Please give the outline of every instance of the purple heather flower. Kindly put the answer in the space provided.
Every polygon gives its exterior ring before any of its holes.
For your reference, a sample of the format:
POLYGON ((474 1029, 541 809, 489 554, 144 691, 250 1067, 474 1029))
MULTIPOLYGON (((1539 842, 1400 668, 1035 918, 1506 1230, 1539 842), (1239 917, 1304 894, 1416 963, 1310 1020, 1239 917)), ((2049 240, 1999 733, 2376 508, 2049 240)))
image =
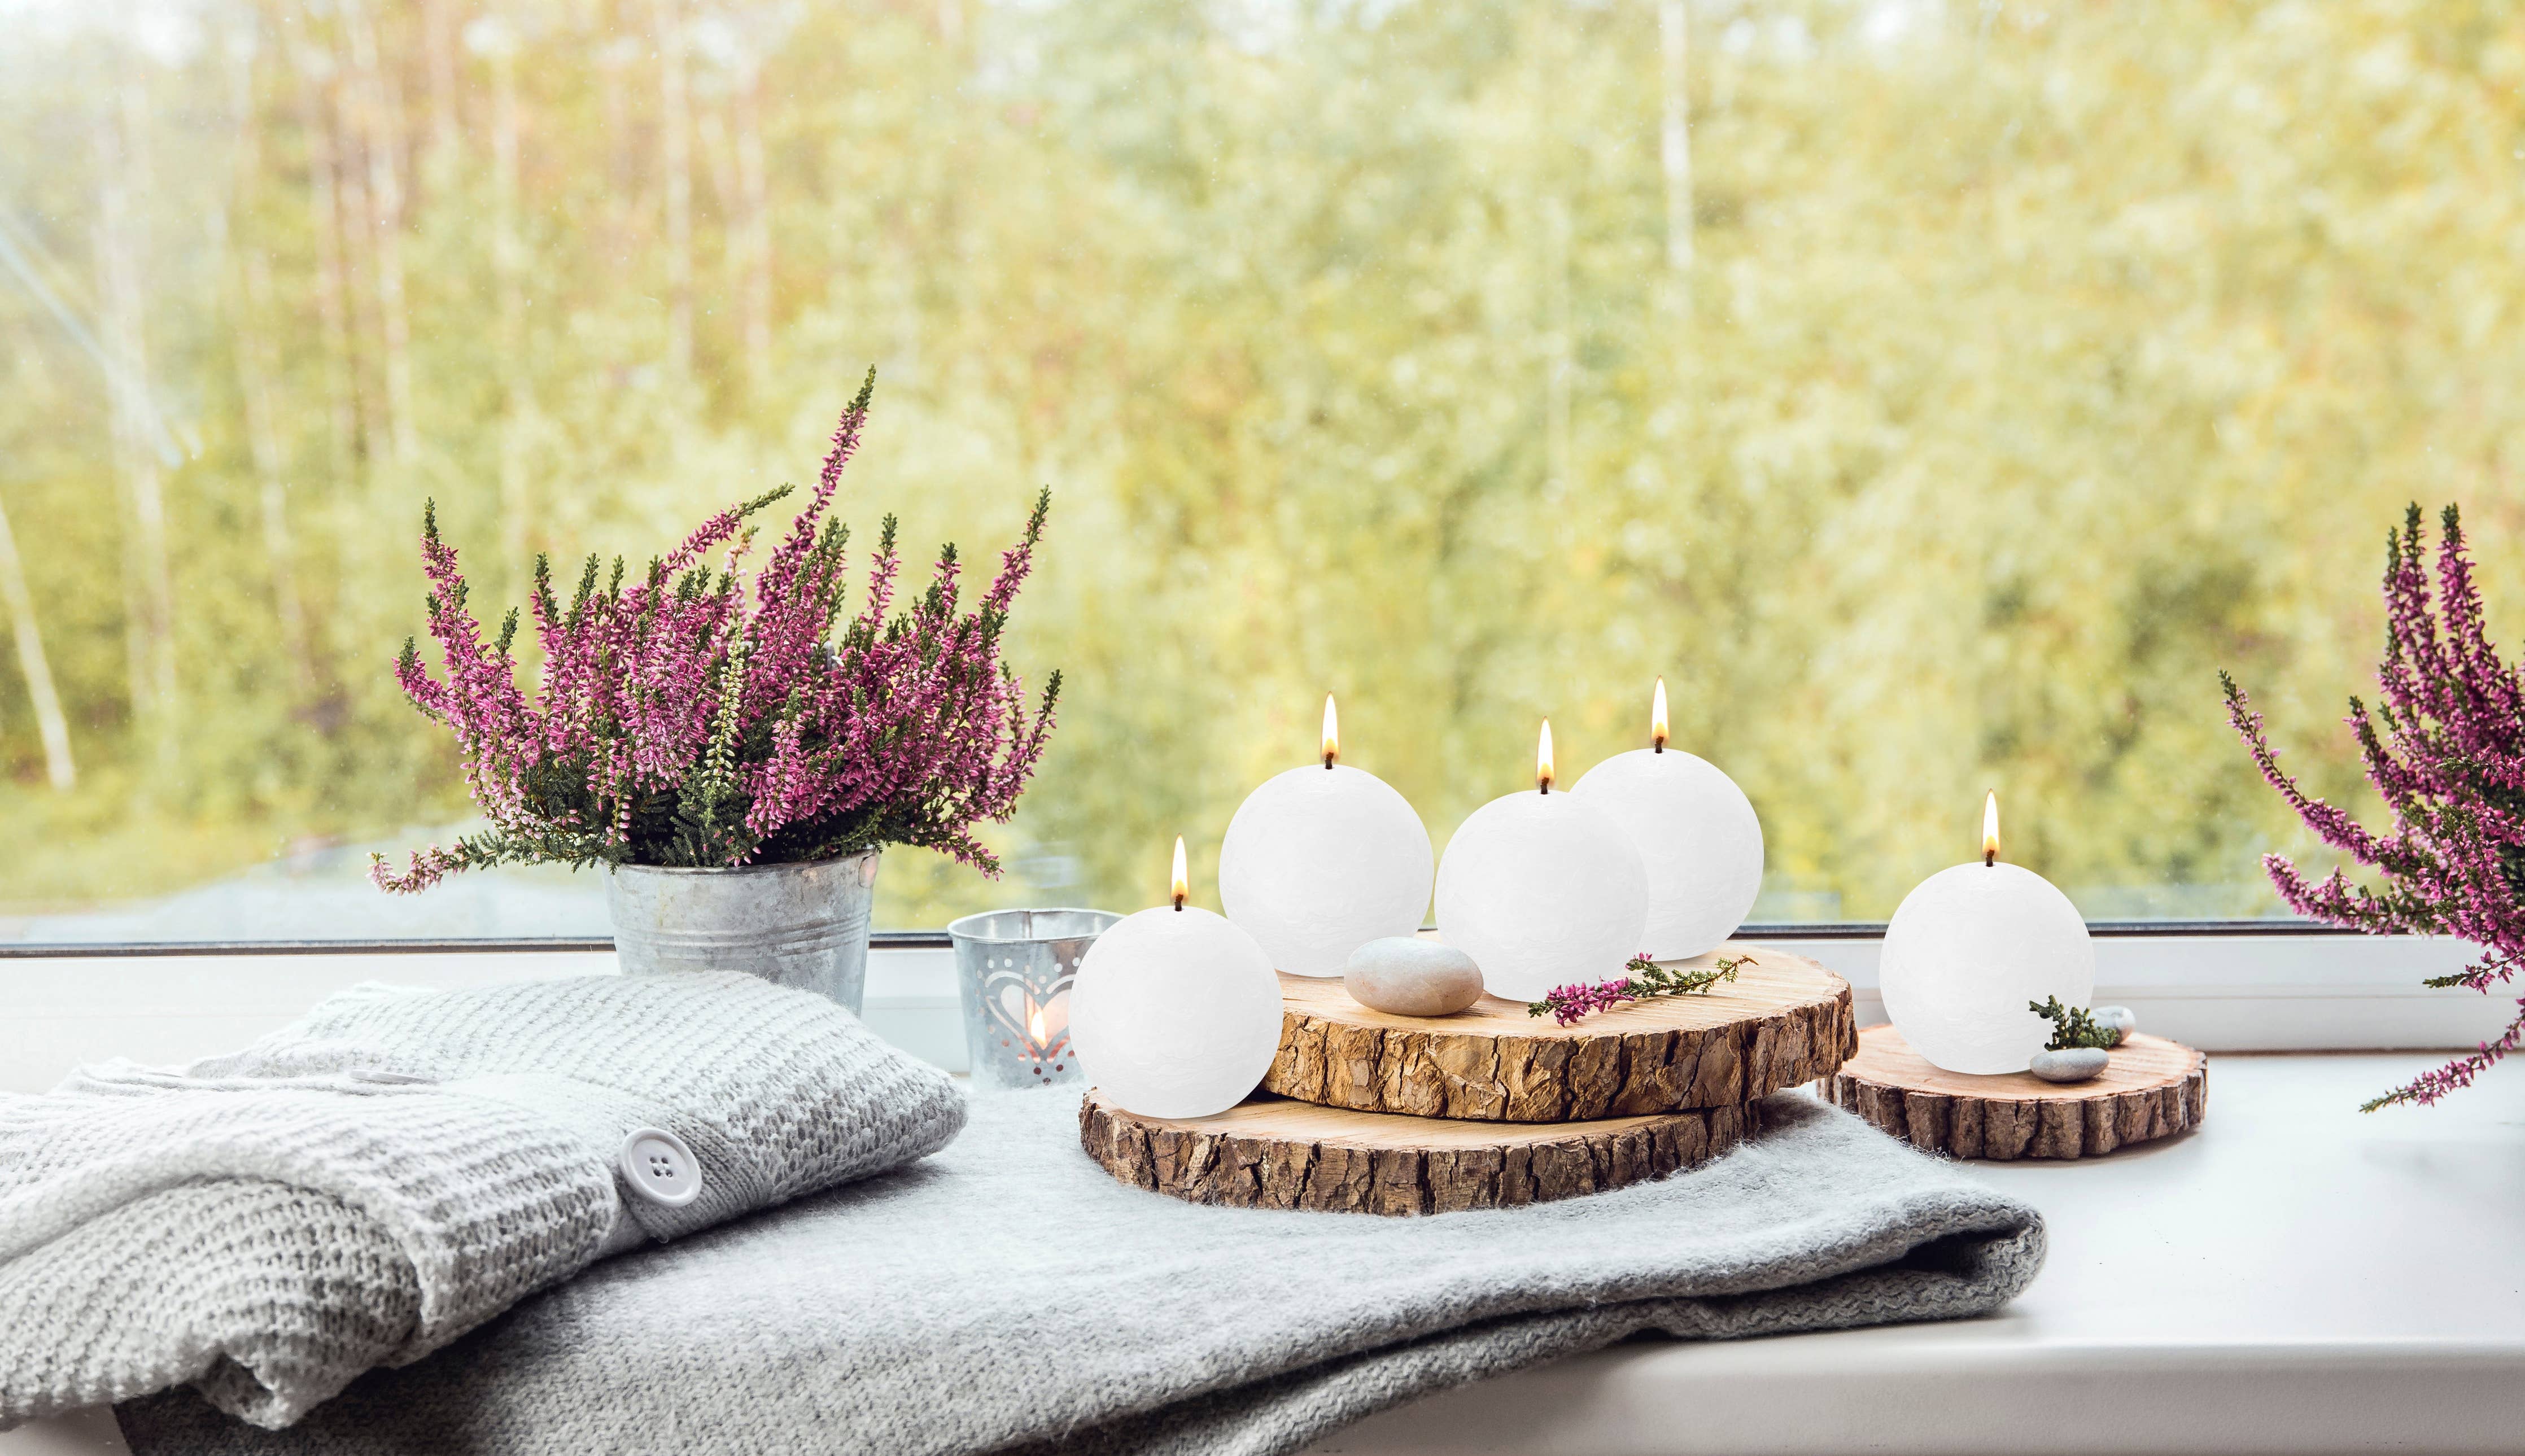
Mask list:
POLYGON ((826 513, 866 419, 873 376, 840 420, 812 498, 747 590, 739 569, 754 536, 747 519, 785 491, 721 510, 627 586, 619 560, 603 586, 593 557, 566 605, 540 562, 527 610, 546 659, 535 695, 520 690, 507 627, 489 645, 471 614, 456 551, 439 539, 433 512, 423 523, 429 633, 443 652, 444 679, 431 674, 408 642, 395 675, 418 708, 455 733, 470 791, 492 831, 414 854, 400 874, 377 862, 371 876, 384 890, 418 892, 456 870, 510 861, 724 863, 824 857, 886 842, 925 846, 994 874, 999 863, 970 826, 1009 818, 1048 741, 1060 675, 1030 711, 1020 679, 1000 657, 1002 628, 1043 530, 1047 492, 975 612, 960 611, 956 553, 945 550, 930 587, 908 612, 892 609, 901 561, 889 517, 859 612, 844 619, 847 531, 826 513))
MULTIPOLYGON (((2222 673, 2230 717, 2266 780, 2320 839, 2382 875, 2383 889, 2351 885, 2339 868, 2317 883, 2283 855, 2266 854, 2264 865, 2281 898, 2300 914, 2374 934, 2413 933, 2459 937, 2484 946, 2483 957, 2461 973, 2427 983, 2483 991, 2509 982, 2525 951, 2525 684, 2491 644, 2455 509, 2443 511, 2434 608, 2418 506, 2412 505, 2400 534, 2389 532, 2385 589, 2387 635, 2375 709, 2352 697, 2348 718, 2368 774, 2395 820, 2391 833, 2372 832, 2344 810, 2311 797, 2278 765, 2258 714, 2239 685, 2222 673)), ((2426 1105, 2466 1085, 2525 1041, 2525 998, 2501 1037, 2369 1103, 2367 1109, 2406 1101, 2426 1105)))

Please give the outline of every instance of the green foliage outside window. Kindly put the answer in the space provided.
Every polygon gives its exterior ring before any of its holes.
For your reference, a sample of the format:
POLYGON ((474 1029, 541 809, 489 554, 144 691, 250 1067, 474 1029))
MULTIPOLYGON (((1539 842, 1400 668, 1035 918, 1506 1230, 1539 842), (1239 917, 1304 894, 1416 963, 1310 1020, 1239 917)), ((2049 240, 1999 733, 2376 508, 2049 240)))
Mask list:
POLYGON ((411 524, 433 496, 488 608, 520 599, 534 554, 638 553, 717 505, 800 476, 871 358, 889 398, 855 474, 917 543, 1005 536, 1009 505, 1050 482, 1064 502, 1012 651, 1067 672, 1063 729, 1004 844, 1012 884, 892 855, 881 920, 922 925, 987 902, 1154 903, 1172 834, 1208 855, 1247 788, 1310 754, 1322 693, 1341 695, 1345 756, 1401 787, 1438 835, 1528 775, 1536 719, 1553 717, 1567 776, 1644 740, 1651 678, 1674 688, 1675 742, 1734 772, 1765 818, 1769 917, 1881 917, 1923 874, 1972 856, 1982 790, 2007 799, 2008 855, 2060 881, 2090 913, 2273 913, 2255 856, 2303 844, 2226 735, 2214 670, 2245 675, 2315 791, 2361 801, 2335 698, 2374 653, 2373 527, 2411 497, 2462 503, 2496 614, 2520 593, 2525 24, 2492 4, 2051 6, 1578 3, 1220 6, 1112 0, 1047 5, 382 4, 202 8, 129 35, 18 0, 0 91, 0 500, 25 594, 0 591, 14 638, 0 666, 0 915, 174 889, 319 840, 365 845, 465 813, 450 751, 400 704, 388 666, 422 612, 411 524))

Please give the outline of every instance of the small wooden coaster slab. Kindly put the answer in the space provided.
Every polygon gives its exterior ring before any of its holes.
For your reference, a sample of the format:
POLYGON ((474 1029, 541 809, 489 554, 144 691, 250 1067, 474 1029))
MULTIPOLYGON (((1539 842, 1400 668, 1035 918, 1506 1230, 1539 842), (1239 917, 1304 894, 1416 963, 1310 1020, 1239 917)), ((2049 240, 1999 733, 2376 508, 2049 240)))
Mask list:
POLYGON ((1996 1160, 2087 1158, 2189 1130, 2205 1114, 2205 1056, 2193 1048, 2159 1038, 2135 1033, 2110 1051, 2106 1071, 2087 1083, 2056 1085, 2024 1073, 1979 1076, 1940 1070, 1913 1051, 1891 1025, 1867 1028, 1858 1034, 1858 1050, 1829 1079, 1828 1098, 1872 1125, 1922 1148, 1963 1158, 1996 1160))
POLYGON ((1488 995, 1467 1011, 1435 1019, 1372 1011, 1351 998, 1340 980, 1282 976, 1284 1022, 1280 1045, 1262 1087, 1281 1096, 1352 1110, 1477 1121, 1547 1123, 1637 1116, 1740 1105, 1830 1074, 1857 1044, 1851 987, 1812 960, 1769 948, 1730 944, 1680 965, 1706 967, 1719 956, 1753 956, 1734 981, 1704 994, 1648 999, 1594 1014, 1567 1028, 1528 1014, 1526 1004, 1488 995))
POLYGON ((1119 1181, 1189 1201, 1232 1206, 1412 1215, 1526 1204, 1583 1195, 1659 1178, 1725 1153, 1757 1128, 1760 1107, 1740 1105, 1583 1123, 1508 1125, 1363 1113, 1262 1096, 1213 1117, 1192 1120, 1148 1119, 1114 1106, 1091 1089, 1080 1105, 1080 1137, 1085 1151, 1119 1181))

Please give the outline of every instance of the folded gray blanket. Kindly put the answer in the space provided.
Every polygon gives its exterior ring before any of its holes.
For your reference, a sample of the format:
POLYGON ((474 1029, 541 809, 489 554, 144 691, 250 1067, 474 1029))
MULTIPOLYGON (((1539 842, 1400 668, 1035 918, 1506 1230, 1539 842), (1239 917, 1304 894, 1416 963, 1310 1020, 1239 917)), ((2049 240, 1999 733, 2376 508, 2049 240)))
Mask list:
POLYGON ((138 1456, 242 1453, 573 1453, 860 1452, 924 1456, 1000 1451, 1271 1456, 1412 1396, 1650 1332, 1712 1339, 1987 1313, 2008 1301, 2040 1268, 2045 1237, 2036 1213, 1805 1096, 1773 1097, 1764 1136, 1691 1174, 1566 1202, 1413 1219, 1197 1207, 1117 1184, 1079 1152, 1072 1095, 1018 1093, 975 1099, 971 1126, 953 1147, 917 1166, 588 1272, 416 1366, 371 1374, 288 1432, 262 1432, 228 1421, 182 1391, 124 1407, 124 1427, 138 1456))
POLYGON ((360 987, 242 1052, 165 1072, 120 1063, 81 1071, 46 1096, 0 1096, 0 1425, 190 1383, 217 1406, 264 1426, 293 1421, 371 1367, 416 1361, 607 1253, 676 1236, 934 1152, 962 1128, 965 1101, 945 1075, 887 1046, 833 1002, 737 974, 586 977, 444 994, 360 987), (668 1182, 636 1189, 631 1173, 654 1154, 668 1182), (646 1129, 664 1133, 626 1159, 626 1139, 646 1129))

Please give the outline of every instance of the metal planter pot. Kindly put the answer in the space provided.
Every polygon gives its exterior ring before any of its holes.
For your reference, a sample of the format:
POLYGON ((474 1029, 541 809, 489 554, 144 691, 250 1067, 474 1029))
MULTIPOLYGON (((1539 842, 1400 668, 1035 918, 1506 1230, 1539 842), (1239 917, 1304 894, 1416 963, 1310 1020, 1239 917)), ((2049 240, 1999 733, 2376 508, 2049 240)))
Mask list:
POLYGON ((856 855, 819 862, 694 869, 632 865, 613 866, 607 875, 607 892, 620 970, 630 976, 728 969, 824 995, 857 1014, 862 1009, 872 900, 880 851, 872 849, 856 855))

